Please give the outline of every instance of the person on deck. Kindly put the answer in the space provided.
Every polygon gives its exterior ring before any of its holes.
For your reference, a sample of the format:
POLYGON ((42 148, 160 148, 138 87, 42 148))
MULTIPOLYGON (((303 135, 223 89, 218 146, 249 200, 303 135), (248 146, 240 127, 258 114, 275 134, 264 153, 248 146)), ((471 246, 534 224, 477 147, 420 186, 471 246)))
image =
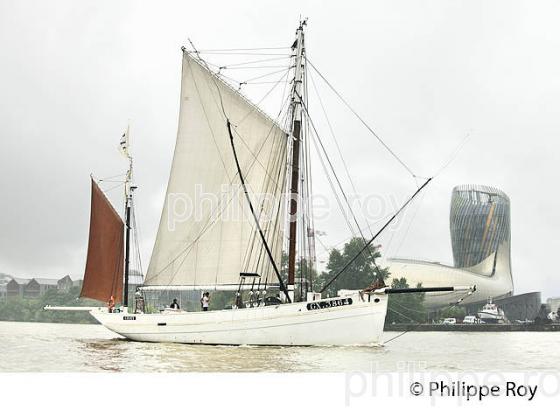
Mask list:
POLYGON ((111 296, 107 305, 108 305, 108 312, 111 313, 114 311, 115 305, 115 299, 113 295, 111 295, 111 296))
POLYGON ((180 308, 179 303, 178 305, 177 299, 173 299, 173 301, 170 305, 170 308, 173 309, 179 310, 180 308))
POLYGON ((209 307, 209 299, 210 295, 209 292, 205 292, 202 297, 201 300, 201 304, 203 312, 204 311, 208 311, 209 307))
POLYGON ((145 309, 145 303, 144 298, 141 292, 137 289, 135 293, 135 314, 144 313, 145 309))

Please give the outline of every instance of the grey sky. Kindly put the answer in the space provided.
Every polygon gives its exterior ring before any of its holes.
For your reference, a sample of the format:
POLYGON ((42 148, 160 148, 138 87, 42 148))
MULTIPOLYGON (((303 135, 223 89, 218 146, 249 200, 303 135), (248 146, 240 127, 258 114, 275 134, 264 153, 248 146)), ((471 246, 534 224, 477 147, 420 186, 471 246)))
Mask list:
MULTIPOLYGON (((557 182, 559 158, 560 97, 560 3, 552 1, 373 1, 361 2, 279 1, 156 1, 0 1, 0 147, 0 271, 21 276, 81 276, 84 267, 89 215, 89 173, 102 177, 123 173, 126 165, 116 148, 121 133, 131 121, 138 190, 137 199, 145 266, 156 234, 176 134, 181 57, 180 48, 190 38, 203 48, 290 46, 299 15, 308 16, 307 45, 309 58, 418 175, 432 175, 469 132, 471 136, 455 161, 441 174, 395 229, 382 238, 386 256, 408 256, 452 262, 448 225, 450 192, 454 185, 466 183, 493 185, 509 194, 512 204, 513 269, 517 293, 542 289, 544 296, 560 295, 560 276, 554 263, 558 247, 557 182)), ((401 201, 416 188, 412 179, 322 86, 320 90, 358 192, 401 201)), ((329 233, 320 240, 330 247, 350 236, 341 217, 318 223, 316 228, 329 233)), ((343 171, 318 108, 311 105, 324 140, 342 176, 343 171)), ((325 180, 318 176, 315 190, 329 196, 325 180)), ((319 259, 326 259, 325 250, 318 244, 319 259)), ((116 190, 110 196, 117 203, 121 198, 116 190)))

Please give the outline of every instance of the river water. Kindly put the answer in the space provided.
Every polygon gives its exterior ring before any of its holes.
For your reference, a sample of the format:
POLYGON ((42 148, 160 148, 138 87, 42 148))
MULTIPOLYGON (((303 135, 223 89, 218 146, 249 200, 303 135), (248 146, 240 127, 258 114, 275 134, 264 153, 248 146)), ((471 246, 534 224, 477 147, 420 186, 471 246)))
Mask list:
MULTIPOLYGON (((410 369, 433 371, 493 371, 558 370, 560 366, 560 332, 409 332, 381 347, 286 347, 212 346, 130 342, 98 325, 4 322, 0 322, 0 372, 260 372, 299 372, 396 371, 410 369)), ((386 341, 397 334, 389 332, 385 336, 386 341)))

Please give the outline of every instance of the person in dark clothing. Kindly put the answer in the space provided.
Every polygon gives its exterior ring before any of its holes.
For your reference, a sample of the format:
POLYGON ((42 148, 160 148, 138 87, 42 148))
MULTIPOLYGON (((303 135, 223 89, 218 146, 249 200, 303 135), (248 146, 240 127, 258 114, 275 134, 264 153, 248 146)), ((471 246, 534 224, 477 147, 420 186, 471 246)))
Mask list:
POLYGON ((178 305, 177 299, 173 299, 173 301, 170 305, 170 308, 179 310, 180 308, 179 303, 178 305))

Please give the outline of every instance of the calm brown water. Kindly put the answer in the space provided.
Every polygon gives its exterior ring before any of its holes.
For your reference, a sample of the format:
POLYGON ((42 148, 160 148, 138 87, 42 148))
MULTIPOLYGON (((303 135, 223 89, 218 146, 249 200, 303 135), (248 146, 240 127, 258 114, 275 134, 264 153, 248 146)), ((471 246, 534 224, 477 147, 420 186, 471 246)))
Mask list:
MULTIPOLYGON (((464 371, 489 371, 558 370, 560 366, 560 332, 512 332, 508 333, 454 332, 410 332, 382 347, 261 347, 199 346, 129 342, 98 325, 83 325, 7 322, 0 322, 0 372, 237 372, 245 371, 290 372, 332 372, 355 371, 400 371, 412 365, 429 370, 464 371)), ((387 340, 397 333, 386 333, 387 340)))

